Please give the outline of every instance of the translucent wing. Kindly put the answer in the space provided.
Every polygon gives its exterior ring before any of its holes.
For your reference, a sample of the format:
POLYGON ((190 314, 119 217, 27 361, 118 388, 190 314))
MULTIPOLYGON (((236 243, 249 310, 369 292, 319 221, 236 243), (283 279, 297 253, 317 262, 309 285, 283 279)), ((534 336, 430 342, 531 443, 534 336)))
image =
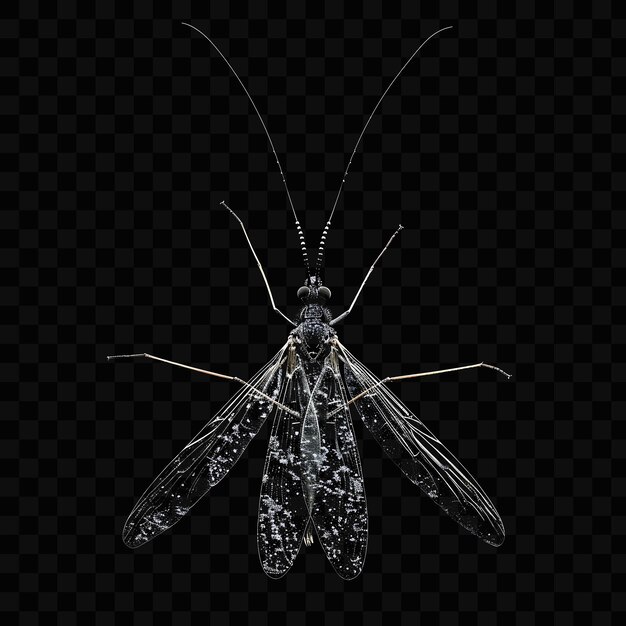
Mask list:
POLYGON ((354 397, 365 390, 375 386, 371 392, 354 402, 366 426, 392 460, 396 463, 408 478, 422 489, 448 515, 469 531, 493 546, 501 545, 505 536, 504 526, 496 509, 486 494, 464 467, 408 408, 383 384, 343 346, 339 344, 339 353, 344 365, 344 375, 350 397, 354 397))
POLYGON ((300 549, 307 522, 312 521, 327 557, 338 574, 345 579, 352 579, 360 573, 365 558, 367 543, 367 509, 360 461, 349 413, 345 407, 347 398, 335 360, 328 358, 324 364, 303 364, 298 357, 297 365, 286 381, 281 403, 301 413, 303 420, 277 409, 269 444, 259 507, 258 540, 259 553, 264 570, 270 577, 280 577, 290 569, 300 549))
POLYGON ((319 436, 319 453, 313 456, 313 462, 306 464, 303 474, 314 474, 314 478, 309 478, 309 482, 314 485, 311 499, 310 512, 319 540, 328 558, 338 575, 347 580, 353 579, 361 572, 366 554, 368 525, 367 508, 360 459, 349 411, 346 407, 347 400, 338 367, 331 364, 335 357, 332 353, 328 359, 329 365, 324 370, 313 390, 303 430, 302 445, 303 461, 307 459, 307 440, 313 441, 319 436), (306 421, 314 412, 319 431, 314 428, 307 429, 306 421))
POLYGON ((284 362, 285 346, 248 382, 254 389, 246 386, 233 396, 228 402, 163 470, 140 498, 126 521, 123 531, 123 541, 128 547, 135 548, 151 540, 177 523, 206 492, 223 478, 239 458, 249 443, 259 430, 275 404, 255 391, 259 390, 268 397, 275 398, 280 395, 284 378, 284 362))
MULTIPOLYGON (((257 542, 259 555, 264 572, 272 578, 279 578, 289 571, 300 549, 309 514, 304 499, 302 484, 300 462, 300 441, 302 421, 278 406, 273 419, 273 424, 267 452, 260 497, 257 533, 257 542)), ((301 400, 300 396, 307 391, 301 387, 307 381, 303 379, 301 370, 298 369, 286 378, 279 401, 285 406, 300 414, 301 400)))

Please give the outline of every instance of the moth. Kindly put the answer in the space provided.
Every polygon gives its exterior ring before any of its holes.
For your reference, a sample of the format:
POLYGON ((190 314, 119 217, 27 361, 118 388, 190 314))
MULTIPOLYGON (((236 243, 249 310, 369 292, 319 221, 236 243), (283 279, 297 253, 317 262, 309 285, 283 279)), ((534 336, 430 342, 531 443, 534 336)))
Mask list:
POLYGON ((323 283, 322 271, 326 238, 351 163, 366 128, 387 92, 408 64, 430 39, 451 27, 442 28, 423 42, 398 72, 376 104, 355 145, 328 220, 323 230, 314 265, 309 262, 307 247, 272 139, 250 94, 227 59, 207 35, 194 26, 185 24, 205 37, 226 63, 245 91, 264 128, 281 175, 299 235, 305 270, 304 284, 296 291, 303 307, 294 321, 277 308, 269 284, 241 219, 222 201, 238 222, 261 273, 273 309, 293 327, 284 345, 258 373, 246 381, 231 375, 209 371, 146 354, 110 356, 110 360, 145 358, 239 383, 242 387, 160 473, 139 499, 123 527, 123 542, 132 549, 147 543, 177 523, 213 486, 223 479, 270 416, 273 420, 261 486, 258 519, 258 550, 263 571, 273 579, 287 574, 303 544, 310 546, 316 537, 337 574, 348 581, 361 573, 367 549, 368 519, 363 474, 350 412, 351 405, 375 439, 405 475, 452 519, 487 543, 497 547, 504 541, 505 529, 496 508, 472 476, 423 423, 389 390, 389 382, 479 367, 490 368, 511 377, 498 367, 482 363, 379 379, 351 354, 341 341, 335 328, 352 310, 377 263, 403 226, 398 227, 372 264, 348 309, 334 318, 328 306, 332 291, 323 283))

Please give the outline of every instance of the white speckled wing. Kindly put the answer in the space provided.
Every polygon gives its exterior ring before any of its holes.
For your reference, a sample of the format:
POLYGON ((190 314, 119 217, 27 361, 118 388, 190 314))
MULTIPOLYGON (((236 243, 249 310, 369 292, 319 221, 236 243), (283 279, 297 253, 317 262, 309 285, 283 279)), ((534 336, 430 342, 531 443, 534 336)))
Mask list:
MULTIPOLYGON (((309 514, 304 499, 301 474, 300 454, 301 420, 278 407, 273 419, 272 431, 270 436, 262 480, 257 529, 257 543, 260 560, 265 573, 272 578, 278 578, 286 574, 292 566, 300 548, 309 514)), ((299 414, 303 394, 308 394, 308 385, 300 367, 291 376, 287 377, 279 401, 299 414)))
MULTIPOLYGON (((135 548, 151 540, 177 523, 208 490, 223 478, 236 462, 276 405, 247 386, 236 393, 218 413, 164 469, 139 499, 128 518, 123 529, 123 541, 128 547, 135 548)), ((248 383, 271 398, 279 398, 284 382, 286 344, 248 383)))
POLYGON ((372 391, 354 403, 365 425, 388 455, 411 481, 421 488, 444 512, 466 529, 487 543, 496 546, 503 544, 505 532, 501 518, 487 495, 461 463, 403 403, 343 346, 339 344, 339 354, 343 364, 345 381, 350 397, 354 397, 366 390, 375 387, 372 391))
POLYGON ((298 357, 298 365, 285 383, 281 403, 302 415, 301 420, 279 409, 275 415, 262 483, 258 524, 258 549, 264 571, 272 578, 281 577, 289 571, 301 547, 307 523, 312 521, 322 548, 337 573, 344 579, 352 579, 361 572, 367 549, 367 508, 360 460, 349 412, 346 408, 346 393, 335 359, 327 358, 323 364, 309 362, 298 357))
POLYGON ((359 575, 363 567, 367 549, 368 527, 367 505, 360 459, 349 411, 346 406, 347 399, 340 373, 336 367, 330 366, 325 369, 315 390, 309 407, 315 409, 319 427, 319 451, 316 460, 316 480, 310 513, 320 542, 332 566, 341 578, 349 580, 359 575))

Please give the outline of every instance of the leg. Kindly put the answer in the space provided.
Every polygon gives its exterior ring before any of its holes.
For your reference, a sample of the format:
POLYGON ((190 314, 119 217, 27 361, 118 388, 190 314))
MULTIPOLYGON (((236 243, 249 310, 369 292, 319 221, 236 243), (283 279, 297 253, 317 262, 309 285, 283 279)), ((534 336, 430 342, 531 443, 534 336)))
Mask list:
POLYGON ((299 414, 287 407, 277 401, 251 385, 246 381, 238 377, 223 374, 210 371, 171 361, 145 353, 139 353, 141 354, 121 355, 108 356, 106 360, 127 360, 137 358, 144 358, 158 361, 197 372, 207 375, 237 382, 253 390, 263 398, 270 401, 282 409, 294 415, 299 416, 299 414))
POLYGON ((331 326, 335 324, 346 317, 352 310, 366 282, 373 270, 375 266, 378 261, 382 256, 389 246, 397 234, 403 229, 403 225, 399 225, 398 229, 395 231, 383 249, 377 257, 367 273, 352 302, 348 310, 332 320, 330 323, 331 326))
POLYGON ((223 200, 221 204, 230 211, 230 212, 237 220, 241 226, 242 230, 256 262, 268 292, 273 310, 280 314, 285 319, 294 326, 298 325, 290 319, 276 307, 270 287, 260 262, 255 252, 247 233, 242 221, 223 200))
POLYGON ((507 373, 498 367, 481 362, 481 363, 440 370, 390 377, 383 379, 371 387, 350 399, 347 403, 348 405, 359 399, 369 393, 377 387, 385 383, 393 381, 426 376, 474 368, 483 367, 493 369, 508 377, 510 379, 511 375, 507 373))

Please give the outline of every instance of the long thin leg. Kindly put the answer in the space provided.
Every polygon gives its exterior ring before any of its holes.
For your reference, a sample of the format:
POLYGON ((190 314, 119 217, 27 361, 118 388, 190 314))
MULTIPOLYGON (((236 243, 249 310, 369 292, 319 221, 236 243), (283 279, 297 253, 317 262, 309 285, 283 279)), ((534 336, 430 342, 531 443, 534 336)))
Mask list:
POLYGON ((507 373, 498 367, 481 362, 481 363, 440 370, 391 377, 387 377, 379 381, 379 382, 350 399, 346 404, 348 405, 352 403, 371 392, 375 388, 385 383, 400 380, 420 377, 468 369, 483 367, 493 369, 508 377, 510 379, 512 375, 507 373))
POLYGON ((398 228, 393 234, 381 252, 376 258, 366 275, 353 300, 348 310, 332 320, 329 325, 334 325, 346 317, 352 310, 365 284, 379 259, 380 259, 398 233, 404 228, 400 224, 398 228))
POLYGON ((272 402, 283 410, 288 412, 293 415, 299 416, 299 414, 257 389, 246 381, 238 377, 227 375, 206 370, 154 356, 146 353, 138 353, 140 354, 120 355, 107 356, 107 360, 111 361, 116 360, 126 360, 138 358, 144 358, 162 362, 170 365, 179 367, 194 371, 203 374, 237 382, 253 390, 261 397, 272 402))
POLYGON ((237 215, 223 200, 220 204, 227 208, 230 212, 237 220, 241 226, 242 230, 256 262, 265 284, 270 298, 272 308, 293 326, 297 326, 297 324, 290 319, 276 307, 270 287, 263 269, 250 240, 244 225, 240 218, 237 215))

